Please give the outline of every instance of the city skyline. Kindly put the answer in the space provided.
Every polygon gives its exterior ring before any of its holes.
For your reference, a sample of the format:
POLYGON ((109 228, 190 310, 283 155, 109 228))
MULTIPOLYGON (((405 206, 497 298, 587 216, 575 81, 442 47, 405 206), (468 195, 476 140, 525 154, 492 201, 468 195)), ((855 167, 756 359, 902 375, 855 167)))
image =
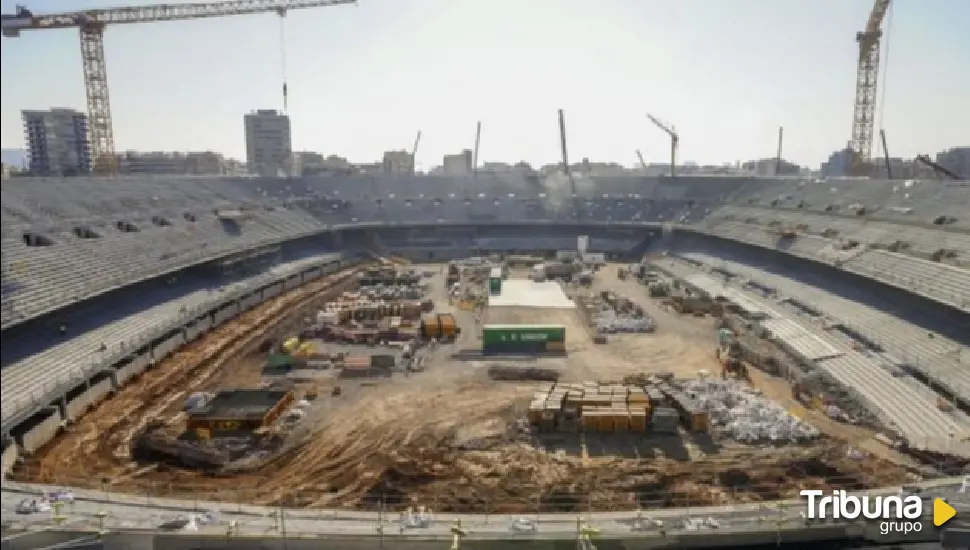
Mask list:
MULTIPOLYGON (((641 149, 647 162, 667 162, 669 142, 645 117, 647 111, 676 126, 682 137, 679 160, 718 165, 774 156, 778 126, 785 126, 785 159, 815 167, 849 139, 856 50, 853 34, 863 27, 872 3, 821 1, 807 7, 795 1, 734 0, 729 4, 686 0, 678 3, 603 1, 594 6, 568 0, 530 3, 414 0, 407 3, 362 0, 361 5, 292 12, 286 21, 286 48, 294 149, 341 155, 356 163, 372 162, 388 150, 410 149, 418 129, 423 135, 416 161, 420 169, 438 165, 444 156, 474 147, 476 121, 483 121, 480 161, 555 163, 560 158, 555 109, 565 109, 570 157, 636 165, 634 149, 641 149)), ((246 158, 241 115, 255 109, 279 109, 282 105, 280 23, 275 16, 255 16, 110 28, 106 32, 106 54, 118 150, 216 151, 235 158, 246 158)), ((958 100, 970 87, 970 77, 955 69, 970 49, 970 37, 958 35, 960 3, 954 0, 897 3, 888 21, 876 128, 885 127, 892 157, 910 157, 966 144, 970 115, 958 100)), ((24 148, 20 109, 85 108, 76 30, 27 32, 17 39, 3 39, 2 147, 24 148)), ((51 0, 27 6, 39 13, 109 5, 51 0)), ((13 2, 3 2, 3 13, 13 12, 13 2)))

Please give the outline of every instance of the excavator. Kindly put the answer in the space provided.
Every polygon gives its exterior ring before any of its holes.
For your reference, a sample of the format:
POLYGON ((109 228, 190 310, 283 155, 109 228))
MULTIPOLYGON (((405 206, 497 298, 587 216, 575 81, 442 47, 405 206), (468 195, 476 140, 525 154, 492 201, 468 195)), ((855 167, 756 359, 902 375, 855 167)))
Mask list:
POLYGON ((742 355, 742 349, 739 341, 732 335, 721 334, 719 345, 715 352, 715 356, 722 365, 721 374, 722 379, 732 378, 742 380, 749 380, 746 363, 744 361, 742 355))

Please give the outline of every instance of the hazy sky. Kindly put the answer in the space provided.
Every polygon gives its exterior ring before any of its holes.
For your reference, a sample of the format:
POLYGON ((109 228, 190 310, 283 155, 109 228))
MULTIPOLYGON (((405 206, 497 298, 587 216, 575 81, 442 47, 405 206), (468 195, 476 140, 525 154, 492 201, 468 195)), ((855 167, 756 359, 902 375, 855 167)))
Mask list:
MULTIPOLYGON (((294 149, 340 154, 360 162, 377 159, 383 150, 410 148, 417 130, 423 130, 418 166, 440 164, 442 155, 473 146, 476 120, 483 121, 480 159, 545 163, 559 160, 557 108, 566 109, 570 159, 612 160, 633 166, 637 147, 649 161, 665 161, 669 142, 644 116, 647 111, 673 124, 682 136, 680 159, 712 164, 774 155, 777 127, 785 126, 785 157, 815 165, 849 140, 857 53, 855 33, 864 27, 872 0, 360 0, 359 5, 293 11, 285 21, 285 45, 294 149)), ((106 51, 117 150, 215 150, 241 159, 244 155, 243 113, 258 108, 282 108, 281 20, 270 14, 194 21, 108 27, 106 51)), ((885 101, 877 110, 877 128, 885 127, 892 155, 910 157, 970 142, 970 0, 897 0, 887 21, 888 55, 884 44, 885 101)), ((2 42, 2 146, 23 147, 20 110, 63 106, 86 109, 76 30, 27 32, 2 42)), ((22 0, 36 13, 125 4, 124 0, 22 0)), ((14 0, 2 0, 3 13, 12 13, 14 0)))

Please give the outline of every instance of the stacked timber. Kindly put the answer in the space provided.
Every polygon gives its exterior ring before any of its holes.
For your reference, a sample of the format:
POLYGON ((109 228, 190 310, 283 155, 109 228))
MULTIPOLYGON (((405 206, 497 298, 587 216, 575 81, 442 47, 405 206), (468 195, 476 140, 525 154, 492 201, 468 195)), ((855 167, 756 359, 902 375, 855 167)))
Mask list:
POLYGON ((641 388, 622 384, 604 384, 589 381, 580 383, 568 383, 545 386, 535 393, 529 408, 529 422, 543 431, 556 429, 571 430, 577 427, 588 433, 618 434, 631 433, 645 433, 648 428, 652 405, 649 394, 641 388))

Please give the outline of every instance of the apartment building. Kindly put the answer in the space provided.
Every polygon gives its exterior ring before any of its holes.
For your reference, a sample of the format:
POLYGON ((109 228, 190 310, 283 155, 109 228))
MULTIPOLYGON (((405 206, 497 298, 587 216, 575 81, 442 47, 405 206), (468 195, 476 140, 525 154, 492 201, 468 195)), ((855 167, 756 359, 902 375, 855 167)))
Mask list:
POLYGON ((22 116, 27 147, 28 168, 31 174, 64 176, 91 173, 93 163, 87 114, 72 109, 54 108, 49 110, 23 110, 22 116))
POLYGON ((274 110, 257 110, 244 116, 245 137, 246 145, 246 163, 251 174, 270 177, 294 175, 295 170, 291 139, 291 131, 290 120, 288 116, 274 110))

